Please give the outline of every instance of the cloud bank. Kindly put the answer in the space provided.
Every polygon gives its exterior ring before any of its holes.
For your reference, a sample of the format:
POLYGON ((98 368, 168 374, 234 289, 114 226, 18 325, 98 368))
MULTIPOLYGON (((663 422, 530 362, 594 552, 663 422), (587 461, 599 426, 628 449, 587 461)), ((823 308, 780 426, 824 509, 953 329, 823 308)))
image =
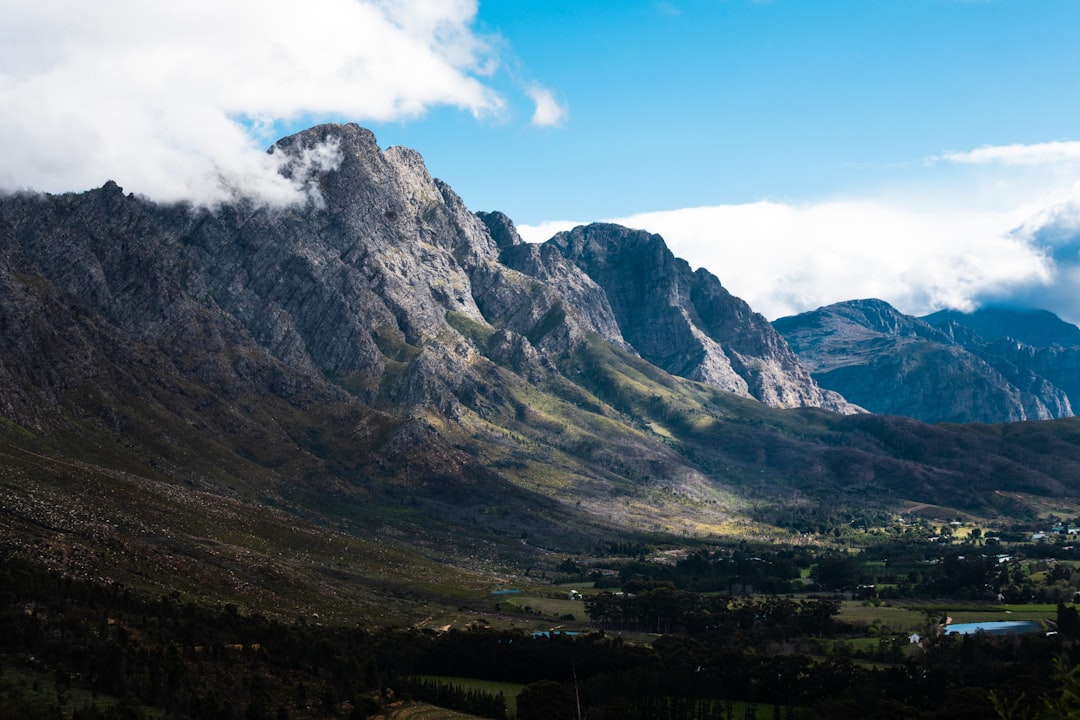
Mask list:
MULTIPOLYGON (((769 202, 692 208, 633 215, 608 220, 661 234, 676 255, 717 275, 729 290, 771 319, 846 300, 871 297, 883 299, 909 314, 922 315, 945 307, 968 311, 989 303, 1049 309, 1072 323, 1080 323, 1080 180, 1069 170, 1080 143, 1050 143, 1043 145, 986 148, 936 159, 947 163, 1000 166, 995 175, 976 172, 957 185, 955 176, 936 184, 933 180, 918 192, 800 204, 769 202), (1009 179, 1007 165, 1047 166, 1044 175, 1009 179)), ((519 229, 528 241, 539 241, 579 223, 556 221, 519 229)))
POLYGON ((228 198, 237 188, 273 203, 304 195, 277 174, 277 160, 262 152, 273 137, 275 123, 299 121, 311 116, 383 121, 417 116, 433 105, 451 105, 479 115, 499 112, 503 102, 484 81, 497 62, 485 38, 472 31, 477 8, 475 0, 309 0, 303 3, 274 0, 197 0, 150 2, 143 0, 98 0, 90 2, 0 0, 0 108, 0 190, 29 189, 53 192, 94 188, 109 179, 161 201, 188 200, 211 203, 228 198))

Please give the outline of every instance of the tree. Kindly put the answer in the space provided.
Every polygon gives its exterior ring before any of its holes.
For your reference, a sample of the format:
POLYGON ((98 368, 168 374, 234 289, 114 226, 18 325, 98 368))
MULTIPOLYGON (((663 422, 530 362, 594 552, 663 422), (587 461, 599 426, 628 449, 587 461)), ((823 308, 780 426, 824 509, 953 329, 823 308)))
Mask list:
POLYGON ((517 714, 518 720, 576 720, 576 706, 574 696, 571 689, 559 683, 549 680, 541 680, 526 686, 517 697, 517 714))
POLYGON ((1063 636, 1070 639, 1080 638, 1080 615, 1075 606, 1066 606, 1060 601, 1057 606, 1057 628, 1059 633, 1063 636))
POLYGON ((856 558, 846 555, 833 555, 820 558, 811 575, 822 587, 832 590, 838 590, 855 587, 859 584, 861 577, 861 565, 856 558))

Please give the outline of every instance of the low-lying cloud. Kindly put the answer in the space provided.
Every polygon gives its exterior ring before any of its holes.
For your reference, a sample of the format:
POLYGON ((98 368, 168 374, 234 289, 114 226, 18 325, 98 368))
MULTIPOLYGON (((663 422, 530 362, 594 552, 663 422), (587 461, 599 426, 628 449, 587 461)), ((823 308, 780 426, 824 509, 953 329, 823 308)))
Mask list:
POLYGON ((310 0, 306 2, 231 0, 48 2, 34 3, 0 0, 0 108, 0 190, 29 189, 53 192, 94 188, 108 179, 158 200, 212 203, 229 198, 239 190, 271 202, 305 197, 304 189, 279 177, 275 160, 264 154, 277 125, 315 116, 380 121, 415 117, 434 105, 452 105, 479 116, 499 112, 504 101, 484 82, 498 61, 485 38, 474 31, 476 0, 310 0))
MULTIPOLYGON (((883 299, 909 314, 922 315, 945 307, 968 311, 988 303, 1047 308, 1070 322, 1080 323, 1080 183, 1070 168, 1077 143, 1052 143, 1043 145, 985 148, 951 159, 944 155, 936 162, 972 164, 974 174, 945 180, 932 178, 917 192, 882 193, 878 196, 800 204, 770 202, 704 207, 638 214, 609 221, 661 234, 675 254, 716 274, 729 290, 771 319, 846 300, 871 297, 883 299), (1023 181, 1008 175, 1010 166, 1025 165, 1023 181), (1033 165, 1046 166, 1046 172, 1037 176, 1029 174, 1033 165), (994 174, 984 174, 984 164, 995 164, 994 174)), ((526 240, 541 241, 577 222, 553 222, 520 228, 526 240)))

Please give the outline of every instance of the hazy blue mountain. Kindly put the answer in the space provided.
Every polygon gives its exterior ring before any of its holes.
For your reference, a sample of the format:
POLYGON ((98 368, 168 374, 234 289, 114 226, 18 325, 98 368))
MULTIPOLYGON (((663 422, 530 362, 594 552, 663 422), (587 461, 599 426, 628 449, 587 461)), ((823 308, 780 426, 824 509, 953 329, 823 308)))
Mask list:
MULTIPOLYGON (((795 316, 779 319, 773 323, 820 384, 875 413, 902 415, 926 421, 975 422, 991 423, 1066 417, 1073 415, 1072 387, 1065 373, 1054 371, 1049 365, 1063 366, 1060 358, 1047 358, 1049 350, 1034 348, 1014 340, 985 339, 979 329, 1004 328, 1015 316, 980 315, 984 322, 967 325, 944 313, 923 319, 907 316, 881 300, 856 300, 828 306, 795 316)), ((1067 325, 1048 313, 1036 315, 1044 331, 1033 330, 1029 337, 1068 336, 1067 325)))

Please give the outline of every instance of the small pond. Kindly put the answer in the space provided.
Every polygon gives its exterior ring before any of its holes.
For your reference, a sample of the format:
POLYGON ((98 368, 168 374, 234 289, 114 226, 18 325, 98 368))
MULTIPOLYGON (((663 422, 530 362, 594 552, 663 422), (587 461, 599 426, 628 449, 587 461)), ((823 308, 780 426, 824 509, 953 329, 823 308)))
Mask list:
POLYGON ((1042 632, 1043 628, 1039 622, 1033 621, 989 621, 991 622, 965 623, 948 625, 945 629, 945 634, 956 634, 967 635, 982 632, 993 635, 1003 635, 1011 633, 1024 634, 1029 633, 1042 632))

